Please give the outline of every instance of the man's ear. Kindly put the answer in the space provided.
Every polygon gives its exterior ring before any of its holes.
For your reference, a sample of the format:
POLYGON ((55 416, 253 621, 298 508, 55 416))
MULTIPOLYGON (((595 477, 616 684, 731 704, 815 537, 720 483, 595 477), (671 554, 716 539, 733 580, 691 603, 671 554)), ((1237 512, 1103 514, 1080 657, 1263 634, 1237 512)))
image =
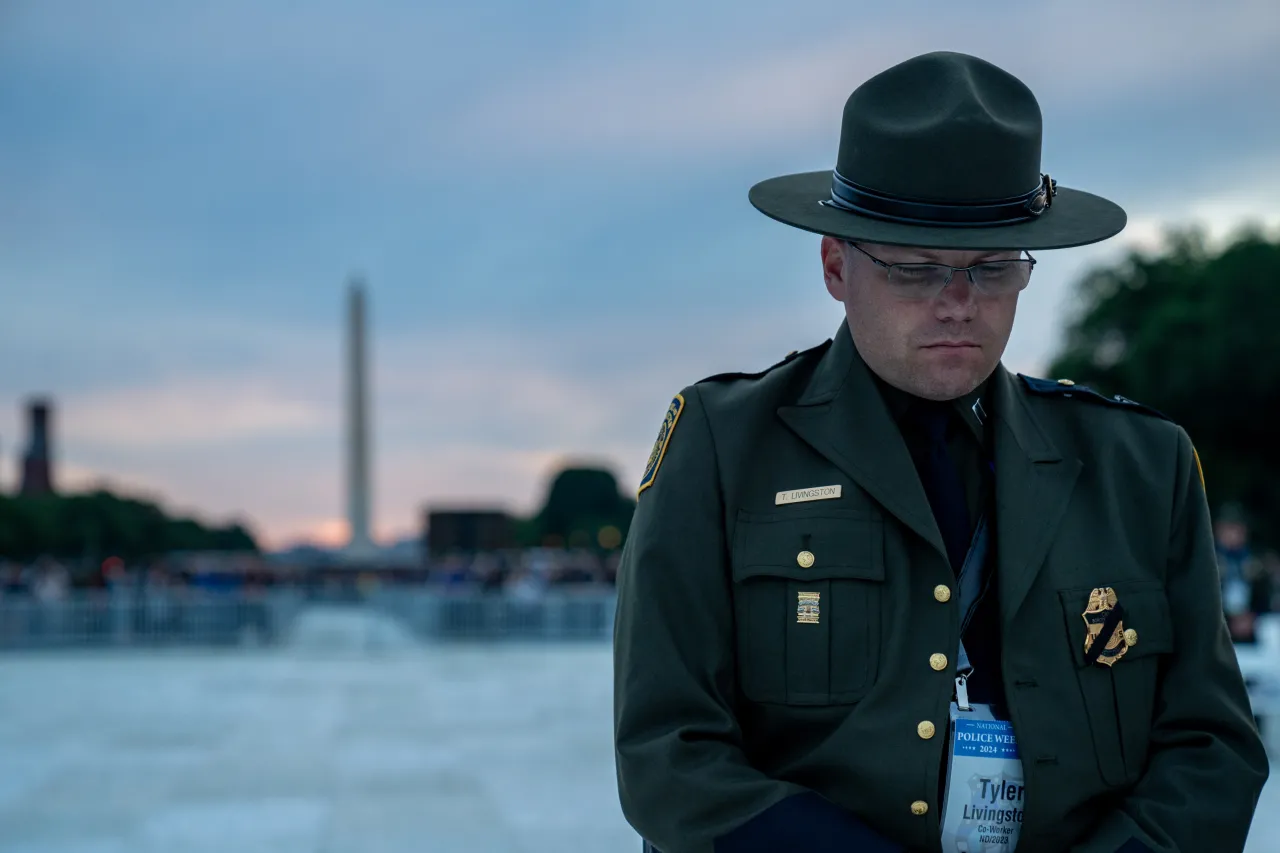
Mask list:
POLYGON ((829 236, 823 236, 820 248, 824 278, 827 290, 834 300, 844 303, 847 295, 847 285, 845 274, 847 246, 841 241, 829 236))

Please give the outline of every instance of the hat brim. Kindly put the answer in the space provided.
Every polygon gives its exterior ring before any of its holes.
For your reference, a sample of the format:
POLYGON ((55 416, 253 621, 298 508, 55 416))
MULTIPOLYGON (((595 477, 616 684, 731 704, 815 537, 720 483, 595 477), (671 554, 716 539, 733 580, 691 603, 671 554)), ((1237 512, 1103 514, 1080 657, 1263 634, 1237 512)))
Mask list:
POLYGON ((1094 194, 1059 186, 1050 207, 1035 219, 1010 225, 974 227, 918 225, 883 220, 849 212, 820 203, 829 199, 832 172, 828 170, 775 177, 757 184, 749 191, 749 201, 762 213, 782 223, 816 233, 854 241, 927 248, 986 250, 1067 248, 1099 242, 1117 234, 1126 226, 1126 212, 1117 204, 1094 194))

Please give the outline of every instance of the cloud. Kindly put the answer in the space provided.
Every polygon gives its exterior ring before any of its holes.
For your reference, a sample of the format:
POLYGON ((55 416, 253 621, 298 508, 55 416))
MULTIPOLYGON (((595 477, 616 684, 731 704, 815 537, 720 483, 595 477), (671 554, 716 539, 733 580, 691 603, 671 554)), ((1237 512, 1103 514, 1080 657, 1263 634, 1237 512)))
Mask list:
POLYGON ((1091 251, 1118 254, 1132 249, 1155 251, 1164 246, 1169 230, 1193 227, 1203 229, 1211 244, 1231 238, 1243 227, 1250 226, 1271 230, 1280 228, 1280 154, 1272 149, 1243 160, 1229 159, 1207 163, 1197 171, 1183 175, 1181 180, 1162 185, 1127 202, 1128 224, 1117 238, 1091 251))
POLYGON ((237 508, 211 507, 190 501, 181 485, 175 488, 171 470, 149 470, 147 466, 130 466, 129 470, 113 470, 100 465, 80 464, 78 454, 69 458, 58 458, 55 462, 55 488, 64 493, 78 493, 104 489, 118 494, 152 502, 164 507, 170 514, 194 518, 204 523, 216 525, 243 524, 256 534, 260 532, 258 522, 237 508))
POLYGON ((1274 239, 1280 236, 1280 157, 1272 155, 1252 161, 1216 164, 1193 181, 1172 185, 1130 207, 1127 228, 1111 240, 1062 252, 1043 253, 1032 285, 1020 298, 1018 319, 1004 361, 1013 370, 1042 376, 1060 343, 1065 321, 1074 314, 1078 306, 1074 285, 1093 267, 1117 263, 1131 251, 1160 251, 1170 230, 1194 226, 1203 228, 1212 246, 1234 236, 1242 226, 1255 225, 1271 231, 1274 239))
POLYGON ((69 400, 63 407, 69 416, 66 439, 86 443, 106 443, 120 447, 186 447, 194 450, 206 446, 218 446, 244 438, 304 434, 323 427, 335 414, 305 400, 289 399, 289 391, 251 376, 219 379, 188 379, 179 383, 88 393, 69 400))
POLYGON ((938 49, 959 49, 990 59, 1022 77, 1045 100, 1081 108, 1185 88, 1190 94, 1230 77, 1239 86, 1242 70, 1261 63, 1275 70, 1274 46, 1280 35, 1280 18, 1268 0, 1246 0, 1207 8, 1201 4, 1154 2, 1116 4, 1093 0, 1082 3, 1025 5, 1000 13, 997 27, 967 8, 932 12, 927 20, 908 14, 875 21, 867 27, 836 26, 824 37, 739 56, 720 50, 623 56, 607 64, 595 53, 540 74, 525 75, 478 104, 452 124, 455 148, 488 152, 496 141, 505 149, 544 154, 600 155, 626 163, 626 158, 735 152, 818 135, 828 138, 838 132, 839 111, 850 90, 860 81, 912 55, 938 49), (1088 44, 1087 54, 1071 48, 1088 44))
MULTIPOLYGON (((532 327, 523 333, 461 330, 430 335, 389 335, 373 340, 371 385, 374 507, 379 529, 388 535, 415 530, 425 502, 458 500, 495 503, 526 512, 534 510, 554 469, 571 461, 612 466, 626 492, 638 478, 668 399, 680 387, 718 369, 759 369, 779 359, 807 322, 802 311, 783 323, 748 304, 722 314, 719 327, 684 331, 675 323, 663 347, 622 323, 579 330, 565 341, 532 327), (640 348, 628 350, 624 340, 640 341, 640 348)), ((57 397, 55 415, 56 441, 78 467, 123 482, 144 482, 184 504, 201 506, 218 517, 246 513, 275 543, 313 532, 333 531, 332 520, 343 515, 341 378, 337 358, 318 363, 314 353, 337 350, 339 330, 288 334, 274 350, 265 344, 270 328, 248 325, 240 334, 261 355, 258 363, 228 371, 186 371, 181 380, 140 386, 122 382, 57 397)))
POLYGON ((1164 223, 1201 215, 1220 231, 1244 217, 1276 218, 1280 168, 1273 151, 1237 151, 1264 143, 1267 115, 1232 101, 1206 126, 1195 105, 1280 81, 1271 47, 1280 33, 1272 3, 984 4, 984 11, 911 3, 852 14, 846 4, 819 0, 786 10, 723 3, 600 7, 589 15, 493 2, 456 8, 313 5, 306 16, 240 0, 192 9, 159 2, 86 9, 74 21, 19 3, 0 32, 0 69, 40 94, 0 88, 0 103, 18 119, 0 157, 0 300, 0 434, 10 461, 21 393, 52 392, 67 483, 105 476, 223 519, 246 513, 271 543, 310 533, 330 541, 343 533, 342 396, 339 279, 352 257, 370 262, 375 332, 373 355, 375 528, 383 537, 416 530, 422 505, 450 499, 534 509, 550 472, 566 458, 613 464, 626 492, 634 486, 671 393, 708 373, 760 369, 834 332, 839 310, 821 291, 813 237, 764 221, 745 205, 745 190, 761 162, 827 156, 850 85, 917 51, 960 47, 1013 69, 1031 84, 1057 127, 1055 161, 1106 173, 1132 218, 1118 241, 1045 257, 1024 303, 1008 358, 1031 373, 1048 358, 1073 282, 1087 265, 1152 239, 1164 223), (1112 121, 1155 105, 1168 113, 1136 138, 1161 140, 1154 152, 1112 121), (1098 147, 1108 163, 1084 162, 1077 152, 1098 147), (1186 167, 1169 172, 1159 157, 1184 157, 1186 167), (1142 156, 1155 179, 1127 171, 1142 156), (487 22, 497 14, 513 26, 501 34, 487 22))
MULTIPOLYGON (((555 466, 574 459, 604 463, 622 458, 638 460, 660 416, 657 400, 672 389, 647 380, 642 367, 623 372, 637 380, 629 383, 585 369, 565 369, 562 360, 588 359, 590 340, 575 349, 554 348, 534 333, 524 337, 463 332, 420 340, 412 336, 391 336, 373 343, 371 390, 374 507, 378 531, 387 536, 415 531, 425 502, 463 500, 533 510, 555 466)), ((213 518, 248 516, 270 544, 312 535, 331 538, 344 511, 341 379, 335 360, 320 365, 306 354, 336 347, 337 329, 308 336, 286 335, 277 349, 262 348, 260 362, 233 370, 188 371, 180 377, 141 385, 119 381, 54 396, 53 430, 59 481, 74 489, 102 480, 132 491, 166 495, 173 507, 199 506, 213 518)), ((18 399, 0 399, 15 423, 18 399)))
POLYGON ((1203 229, 1210 245, 1219 245, 1233 237, 1245 226, 1260 228, 1274 239, 1280 239, 1280 192, 1280 180, 1272 179, 1270 199, 1265 196, 1266 187, 1229 188, 1195 200, 1187 206, 1185 214, 1176 218, 1156 213, 1148 213, 1134 217, 1126 228, 1123 242, 1128 246, 1144 251, 1159 251, 1165 244, 1170 227, 1181 228, 1196 226, 1203 229))
MULTIPOLYGON (((981 9, 908 3, 853 15, 842 4, 814 0, 791 7, 785 24, 756 8, 716 2, 698 10, 680 9, 681 27, 661 25, 673 8, 641 14, 624 5, 585 16, 497 2, 471 7, 311 4, 305 17, 261 4, 231 3, 197 7, 137 2, 131 15, 91 6, 72 23, 38 13, 39 5, 18 6, 7 28, 7 51, 47 69, 75 69, 107 94, 126 95, 144 126, 160 127, 190 145, 203 142, 212 163, 237 150, 261 166, 264 181, 280 170, 388 181, 442 177, 459 168, 493 169, 495 157, 601 161, 623 172, 657 161, 738 157, 802 140, 829 142, 838 131, 839 107, 854 84, 913 53, 957 48, 989 58, 1021 75, 1054 109, 1091 110, 1181 92, 1186 100, 1214 95, 1227 79, 1235 86, 1275 79, 1280 22, 1271 0, 1235 0, 1214 4, 1149 0, 1120 4, 1091 0, 1068 4, 984 3, 981 9), (209 120, 237 109, 234 124, 209 120), (495 14, 509 24, 500 30, 487 24, 495 14)), ((150 167, 165 168, 167 148, 146 149, 148 134, 121 136, 147 151, 150 167)), ((101 115, 95 130, 117 136, 124 126, 101 115)), ((109 99, 69 102, 77 112, 109 99)))
MULTIPOLYGON (((839 310, 821 292, 812 241, 779 227, 768 239, 788 248, 780 254, 758 247, 758 235, 737 230, 710 246, 715 258, 738 256, 748 268, 725 267, 727 281, 766 273, 772 282, 808 282, 803 286, 769 287, 744 299, 692 303, 665 314, 658 334, 650 316, 631 311, 606 311, 600 322, 565 326, 556 323, 498 327, 483 324, 379 334, 371 342, 375 529, 384 539, 417 531, 422 507, 434 503, 498 504, 525 513, 537 508, 550 473, 570 459, 605 464, 616 470, 625 493, 638 478, 667 398, 685 384, 718 370, 761 370, 793 348, 813 345, 835 330, 839 310)), ((306 536, 331 541, 341 533, 343 511, 341 327, 310 329, 276 325, 276 318, 157 313, 141 320, 156 333, 142 336, 156 351, 213 353, 221 342, 235 341, 240 354, 230 365, 190 358, 142 383, 105 371, 96 382, 57 395, 56 428, 75 482, 103 476, 165 495, 176 507, 199 507, 214 519, 247 516, 272 546, 306 536)), ((1117 240, 1067 252, 1045 252, 1034 289, 1027 292, 1005 362, 1013 369, 1040 374, 1056 343, 1074 283, 1089 265, 1113 261, 1129 247, 1142 245, 1166 225, 1203 217, 1217 233, 1259 216, 1276 222, 1280 163, 1263 160, 1218 165, 1193 185, 1193 196, 1175 186, 1131 209, 1132 225, 1117 240)), ((80 338, 79 359, 111 360, 114 331, 80 338)), ((383 309, 376 287, 371 298, 376 320, 383 309)), ((695 265, 685 272, 695 280, 707 274, 695 265)), ((0 400, 13 413, 17 403, 0 400)))
POLYGON ((422 50, 426 42, 447 49, 463 49, 446 37, 467 19, 430 5, 374 3, 355 9, 346 3, 315 0, 302 16, 294 9, 243 0, 232 0, 210 5, 177 5, 161 0, 128 0, 110 7, 89 4, 72 17, 48 14, 39 2, 13 3, 6 11, 6 27, 0 31, 0 41, 14 53, 29 53, 45 58, 49 65, 78 70, 107 65, 116 73, 140 79, 157 72, 169 74, 169 82, 184 82, 195 78, 224 80, 235 87, 252 85, 264 70, 276 70, 267 83, 274 85, 290 80, 320 84, 354 80, 361 84, 399 81, 408 86, 412 74, 432 57, 422 50))

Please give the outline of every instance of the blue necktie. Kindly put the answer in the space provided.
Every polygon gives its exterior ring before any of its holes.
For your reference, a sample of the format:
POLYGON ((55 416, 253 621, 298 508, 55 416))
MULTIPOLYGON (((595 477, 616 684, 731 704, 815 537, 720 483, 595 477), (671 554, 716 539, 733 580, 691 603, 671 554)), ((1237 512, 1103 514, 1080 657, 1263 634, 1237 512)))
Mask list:
POLYGON ((968 549, 972 531, 972 524, 967 505, 964 486, 958 470, 947 448, 946 439, 949 426, 958 419, 950 403, 935 401, 919 401, 913 407, 906 420, 905 436, 928 500, 941 533, 953 571, 959 572, 968 549))

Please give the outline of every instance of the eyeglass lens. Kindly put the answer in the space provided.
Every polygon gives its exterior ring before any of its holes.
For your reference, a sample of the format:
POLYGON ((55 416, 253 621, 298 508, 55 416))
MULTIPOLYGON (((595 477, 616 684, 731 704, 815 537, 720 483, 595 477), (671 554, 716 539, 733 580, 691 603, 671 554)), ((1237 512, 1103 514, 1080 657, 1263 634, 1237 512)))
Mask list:
MULTIPOLYGON (((995 261, 974 266, 969 271, 973 283, 981 291, 991 294, 1009 293, 1023 289, 1028 283, 1032 265, 1029 260, 1010 260, 1006 261, 995 261)), ((953 270, 949 266, 934 264, 894 264, 889 267, 889 283, 901 290, 929 294, 941 292, 953 270)), ((966 274, 958 269, 957 274, 966 274)))

